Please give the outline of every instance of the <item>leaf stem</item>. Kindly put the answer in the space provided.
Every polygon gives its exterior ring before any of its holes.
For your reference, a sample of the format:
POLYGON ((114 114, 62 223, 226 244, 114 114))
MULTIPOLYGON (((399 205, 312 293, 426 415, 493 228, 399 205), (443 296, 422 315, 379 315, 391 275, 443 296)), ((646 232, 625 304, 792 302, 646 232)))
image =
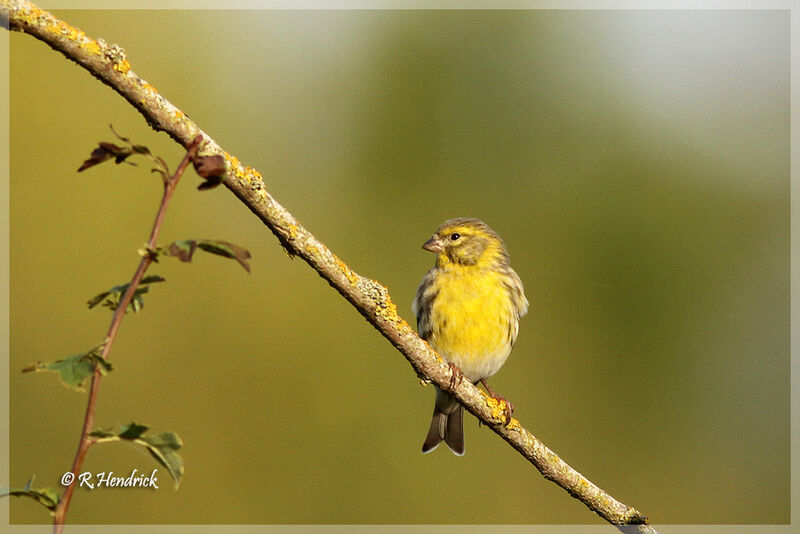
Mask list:
MULTIPOLYGON (((125 293, 115 311, 100 355, 103 359, 108 359, 111 348, 114 342, 127 309, 141 280, 155 257, 151 252, 156 246, 166 211, 176 186, 188 165, 196 155, 202 140, 202 136, 196 136, 187 147, 187 152, 175 173, 168 179, 164 181, 164 190, 160 205, 146 246, 146 250, 125 293)), ((72 483, 67 487, 54 512, 54 534, 62 534, 66 516, 76 484, 77 476, 82 466, 90 446, 98 441, 90 435, 93 429, 97 397, 102 376, 100 368, 96 365, 91 382, 82 430, 77 451, 70 470, 75 476, 72 483)))

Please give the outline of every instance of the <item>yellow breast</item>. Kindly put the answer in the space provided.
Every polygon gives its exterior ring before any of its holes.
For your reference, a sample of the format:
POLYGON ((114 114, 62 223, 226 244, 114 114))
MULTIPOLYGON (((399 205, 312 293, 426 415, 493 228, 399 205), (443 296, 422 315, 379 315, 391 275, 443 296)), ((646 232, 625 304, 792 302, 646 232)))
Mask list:
POLYGON ((455 269, 440 274, 437 296, 431 302, 430 316, 432 329, 429 341, 442 357, 458 366, 467 378, 474 382, 492 375, 502 366, 509 354, 518 329, 518 319, 514 310, 511 297, 503 281, 502 275, 495 271, 486 271, 474 268, 455 269))

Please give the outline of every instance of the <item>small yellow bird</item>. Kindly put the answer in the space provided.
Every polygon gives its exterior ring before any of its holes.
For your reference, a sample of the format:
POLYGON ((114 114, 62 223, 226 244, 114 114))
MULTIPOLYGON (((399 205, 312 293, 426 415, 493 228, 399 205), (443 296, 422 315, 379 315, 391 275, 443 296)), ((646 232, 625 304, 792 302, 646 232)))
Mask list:
MULTIPOLYGON (((509 256, 503 241, 487 224, 476 218, 458 218, 445 221, 421 248, 437 254, 436 264, 422 279, 412 306, 413 313, 417 316, 417 331, 451 366, 455 365, 472 383, 482 382, 492 397, 496 397, 484 380, 495 374, 505 362, 517 337, 519 318, 527 312, 528 302, 520 279, 509 263, 509 256)), ((436 401, 429 431, 422 447, 423 454, 432 451, 444 440, 454 454, 464 455, 463 407, 446 392, 436 386, 436 401)))

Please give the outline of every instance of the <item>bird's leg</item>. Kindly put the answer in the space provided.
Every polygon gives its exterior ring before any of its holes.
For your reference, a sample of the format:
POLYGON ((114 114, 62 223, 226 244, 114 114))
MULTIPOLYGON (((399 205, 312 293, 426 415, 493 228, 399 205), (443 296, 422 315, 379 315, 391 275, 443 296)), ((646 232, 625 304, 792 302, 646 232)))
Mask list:
POLYGON ((503 403, 504 407, 504 413, 506 416, 506 426, 510 423, 512 415, 514 411, 514 406, 512 402, 506 399, 500 395, 495 393, 488 385, 484 379, 480 379, 480 382, 488 392, 490 396, 498 401, 503 403))
POLYGON ((447 362, 447 363, 451 370, 451 375, 449 384, 448 391, 452 391, 456 386, 460 384, 463 379, 463 374, 459 367, 457 367, 453 362, 447 362))

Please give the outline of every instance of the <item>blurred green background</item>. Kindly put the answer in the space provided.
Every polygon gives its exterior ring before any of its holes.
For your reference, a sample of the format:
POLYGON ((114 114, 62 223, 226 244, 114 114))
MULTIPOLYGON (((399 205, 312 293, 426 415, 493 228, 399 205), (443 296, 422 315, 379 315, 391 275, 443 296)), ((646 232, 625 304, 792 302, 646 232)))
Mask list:
MULTIPOLYGON (((481 217, 504 237, 531 302, 516 348, 492 385, 512 401, 523 424, 583 474, 657 523, 789 523, 789 12, 777 11, 60 11, 54 13, 87 33, 125 47, 133 68, 233 154, 262 173, 270 192, 356 271, 384 283, 406 319, 417 284, 434 259, 419 246, 444 219, 459 216, 481 217)), ((110 358, 116 369, 101 385, 97 426, 135 421, 181 434, 187 473, 178 492, 160 468, 161 489, 77 490, 68 520, 72 523, 600 523, 600 519, 534 470, 518 454, 468 415, 464 458, 441 451, 419 454, 433 404, 433 388, 422 388, 406 361, 301 260, 290 260, 263 225, 224 188, 198 193, 196 176, 187 173, 167 217, 161 240, 217 237, 248 247, 254 254, 250 276, 233 262, 201 254, 190 265, 164 260, 151 270, 169 281, 153 287, 139 316, 128 316, 110 358)), ((11 484, 56 485, 72 461, 87 397, 61 386, 53 374, 22 375, 21 367, 85 351, 102 340, 111 315, 83 304, 99 291, 131 279, 160 197, 159 181, 142 159, 139 167, 105 165, 75 174, 98 140, 113 141, 108 124, 177 165, 183 151, 162 133, 154 133, 124 99, 34 38, 14 33, 11 37, 11 484)), ((156 465, 142 448, 113 443, 91 449, 85 471, 149 471, 156 465)), ((33 501, 13 499, 10 516, 15 523, 48 523, 49 515, 33 501)))

